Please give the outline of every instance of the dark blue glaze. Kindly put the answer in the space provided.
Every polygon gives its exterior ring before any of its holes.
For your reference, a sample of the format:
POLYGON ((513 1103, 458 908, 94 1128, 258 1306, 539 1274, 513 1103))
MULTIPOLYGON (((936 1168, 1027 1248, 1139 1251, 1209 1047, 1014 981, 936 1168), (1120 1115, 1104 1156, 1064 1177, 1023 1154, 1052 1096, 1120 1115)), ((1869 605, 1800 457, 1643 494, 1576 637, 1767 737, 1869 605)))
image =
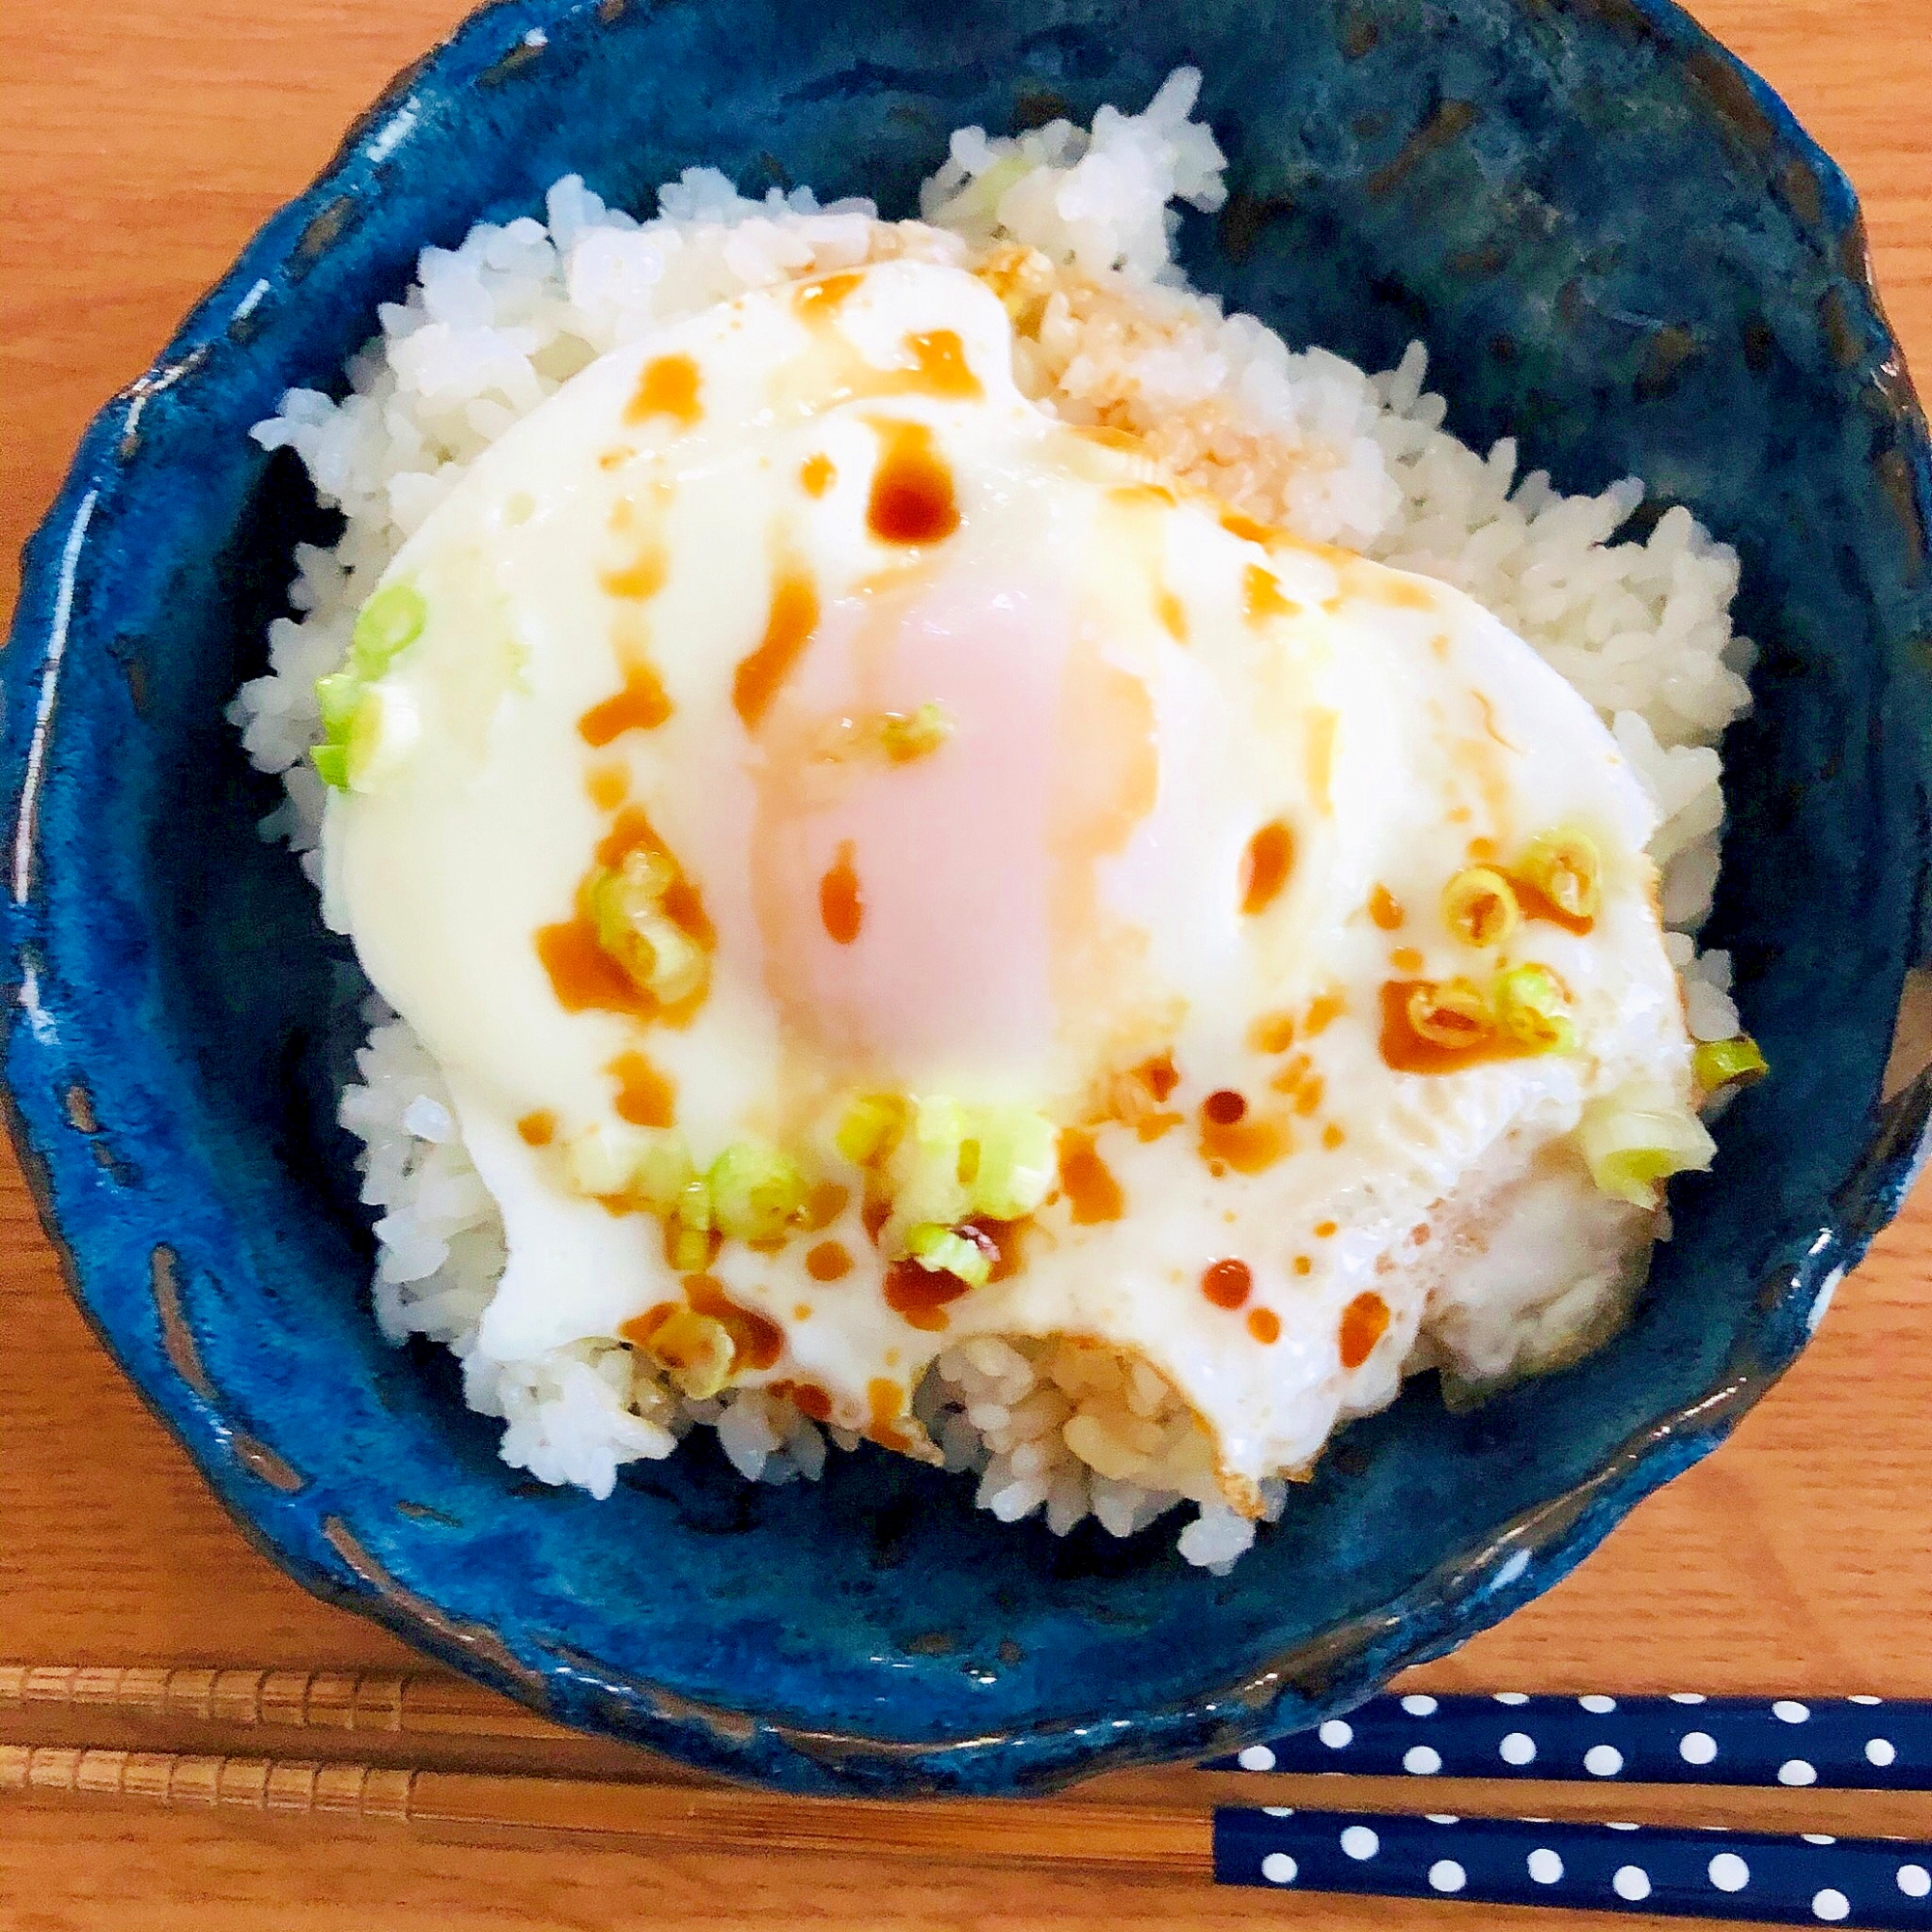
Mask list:
POLYGON ((1923 427, 1870 293, 1850 188, 1771 96, 1662 0, 1225 0, 1125 12, 1089 0, 566 5, 523 0, 490 9, 389 92, 318 185, 273 219, 145 379, 102 412, 30 557, 6 674, 6 1063, 15 1136, 89 1318, 256 1542, 303 1582, 554 1714, 790 1788, 1031 1790, 1108 1763, 1221 1751, 1350 1707, 1401 1665, 1443 1652, 1559 1579, 1640 1496, 1706 1453, 1801 1349, 1822 1295, 1899 1204, 1924 1133, 1932 1078, 1878 1098, 1904 971, 1924 949, 1932 726, 1932 589, 1922 527, 1932 495, 1923 427), (1715 936, 1735 951, 1745 1013, 1778 1071, 1724 1118, 1718 1171, 1677 1192, 1678 1233, 1631 1328, 1584 1364, 1457 1417, 1426 1383, 1350 1434, 1230 1579, 1187 1570, 1159 1530, 1130 1544, 1004 1527, 970 1509, 971 1488, 869 1451, 835 1461, 823 1485, 750 1491, 704 1446, 632 1471, 611 1503, 536 1488, 495 1459, 495 1427, 462 1410, 446 1360, 384 1347, 366 1309, 369 1241, 329 1098, 344 1070, 355 978, 288 858, 252 834, 274 789, 245 770, 219 707, 260 661, 297 537, 323 529, 289 458, 269 462, 244 437, 288 384, 328 383, 428 242, 454 242, 476 217, 528 211, 566 169, 627 204, 691 162, 907 207, 951 128, 1139 102, 1183 59, 1207 70, 1206 109, 1233 159, 1234 202, 1218 223, 1189 216, 1184 253, 1197 279, 1283 328, 1376 366, 1426 328, 1456 430, 1478 442, 1508 429, 1572 491, 1635 470, 1743 550, 1742 627, 1765 644, 1757 713, 1729 742, 1736 812, 1715 936))

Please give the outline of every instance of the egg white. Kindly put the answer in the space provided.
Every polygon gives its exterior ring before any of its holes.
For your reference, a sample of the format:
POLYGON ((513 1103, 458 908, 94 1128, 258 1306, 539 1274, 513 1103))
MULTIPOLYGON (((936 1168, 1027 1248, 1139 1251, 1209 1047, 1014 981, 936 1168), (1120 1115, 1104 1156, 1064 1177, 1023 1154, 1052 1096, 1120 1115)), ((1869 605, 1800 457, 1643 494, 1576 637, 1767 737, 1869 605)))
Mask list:
MULTIPOLYGON (((1453 588, 1248 528, 1201 496, 1148 486, 1146 460, 1047 416, 1013 386, 1011 331, 998 298, 961 269, 890 262, 863 271, 828 319, 783 287, 726 303, 595 362, 481 456, 387 573, 421 590, 428 622, 383 682, 408 730, 367 787, 331 797, 325 840, 329 900, 372 980, 446 1070, 471 1158, 503 1210, 509 1260, 480 1333, 490 1354, 519 1359, 619 1325, 680 1292, 655 1222, 574 1196, 554 1146, 530 1146, 516 1124, 542 1110, 567 1134, 615 1121, 612 1059, 639 1049, 676 1084, 677 1120, 700 1161, 744 1135, 796 1139, 839 1091, 873 1086, 1037 1106, 1074 1122, 1137 1057, 1172 1054, 1179 1125, 1146 1141, 1120 1121, 1093 1126, 1127 1211, 1083 1226, 1064 1197, 1041 1209, 1020 1272, 951 1302, 944 1331, 913 1328, 881 1298, 882 1265, 856 1214, 773 1254, 727 1242, 709 1272, 785 1332, 781 1359, 748 1379, 815 1381, 855 1421, 882 1378, 908 1392, 937 1350, 975 1334, 1082 1335, 1135 1353, 1163 1372, 1209 1428, 1230 1494, 1312 1460, 1339 1419, 1381 1406, 1408 1362, 1443 1359, 1483 1379, 1550 1357, 1626 1295, 1651 1239, 1651 1216, 1599 1196, 1566 1142, 1585 1103, 1640 1071, 1688 1095, 1690 1048, 1655 910, 1648 799, 1583 698, 1497 620, 1453 588), (1555 970, 1573 995, 1579 1050, 1424 1075, 1391 1070, 1378 1048, 1378 991, 1407 946, 1431 978, 1480 967, 1435 909, 1475 838, 1506 852, 1556 825, 1587 826, 1606 854, 1603 907, 1588 936, 1539 923, 1513 950, 1555 970), (592 771, 616 772, 700 890, 718 936, 709 996, 683 1028, 559 1006, 531 936, 563 918, 611 814, 590 797, 592 771), (893 423, 923 424, 956 492, 958 528, 934 543, 883 542, 867 514, 893 423), (954 734, 916 764, 813 762, 811 731, 870 705, 895 711, 941 702, 954 734), (731 701, 785 572, 808 572, 820 607, 814 637, 754 731, 731 701), (1204 1158, 1198 1109, 1216 1090, 1239 1091, 1293 1150, 1254 1175, 1204 1158), (618 638, 648 651, 672 711, 593 752, 578 724, 622 682, 618 638), (841 948, 809 915, 827 855, 850 838, 862 881, 876 859, 859 940, 841 948), (1259 826, 1290 826, 1293 865, 1265 911, 1241 911, 1243 858, 1259 826), (1257 1050, 1256 1020, 1292 1014, 1321 1097, 1304 1113, 1270 1086, 1289 1055, 1257 1050), (979 395, 933 393, 902 382, 915 338, 951 330, 979 395), (626 419, 648 369, 669 356, 695 364, 700 413, 626 419), (1382 1298, 1388 1325, 1364 1363, 1342 1365, 1343 1312, 1365 1292, 1382 1298), (1202 1293, 1203 1268, 1231 1256, 1252 1270, 1244 1308, 1216 1308, 1202 1293), (837 1238, 856 1264, 834 1284, 810 1278, 806 1250, 837 1238), (642 600, 607 587, 649 550, 663 582, 642 600), (1406 909, 1394 932, 1369 916, 1376 887, 1406 909), (835 473, 817 497, 800 479, 814 460, 835 473), (1278 1340, 1257 1340, 1254 1310, 1279 1318, 1278 1340)), ((861 1191, 820 1138, 814 1158, 861 1191)))

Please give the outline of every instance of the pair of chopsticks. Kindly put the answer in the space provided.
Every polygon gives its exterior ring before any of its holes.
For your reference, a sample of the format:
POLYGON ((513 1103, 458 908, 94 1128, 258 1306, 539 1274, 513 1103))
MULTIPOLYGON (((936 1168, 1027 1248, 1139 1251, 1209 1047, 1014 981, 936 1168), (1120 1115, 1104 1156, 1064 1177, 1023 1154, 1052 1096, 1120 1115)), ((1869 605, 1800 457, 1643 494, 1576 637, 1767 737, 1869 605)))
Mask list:
MULTIPOLYGON (((1216 1809, 1214 1870, 1218 1883, 1386 1897, 1442 1898, 1799 1924, 1932 1928, 1932 1842, 1545 1821, 1261 1807, 1216 1809)), ((1830 1700, 1579 1696, 1383 1696, 1310 1731, 1249 1747, 1204 1769, 1283 1773, 1909 1791, 1932 1791, 1932 1705, 1857 1697, 1830 1700)))
MULTIPOLYGON (((0 1742, 0 1802, 13 1795, 359 1820, 508 1839, 536 1831, 723 1853, 790 1851, 1078 1865, 1122 1877, 1202 1878, 1269 1889, 1589 1908, 1790 1923, 1932 1927, 1932 1842, 1375 1812, 1230 1805, 1206 1818, 1183 1775, 1134 1804, 1105 1793, 961 1804, 786 1798, 743 1787, 686 1782, 675 1767, 609 1769, 611 1747, 579 1737, 462 1679, 438 1672, 0 1664, 0 1719, 38 1711, 66 1732, 118 1731, 133 1747, 0 1742), (259 1738, 262 1756, 139 1748, 158 1721, 171 1745, 204 1727, 259 1738), (483 1768, 536 1753, 540 1769, 483 1768), (297 1758, 273 1750, 278 1736, 307 1747, 297 1758)), ((1312 1732, 1255 1745, 1204 1768, 1257 1778, 1310 1772, 1430 1780, 1510 1777, 1605 1785, 1668 1783, 1902 1793, 1932 1791, 1932 1705, 1897 1702, 1519 1696, 1379 1697, 1312 1732)))

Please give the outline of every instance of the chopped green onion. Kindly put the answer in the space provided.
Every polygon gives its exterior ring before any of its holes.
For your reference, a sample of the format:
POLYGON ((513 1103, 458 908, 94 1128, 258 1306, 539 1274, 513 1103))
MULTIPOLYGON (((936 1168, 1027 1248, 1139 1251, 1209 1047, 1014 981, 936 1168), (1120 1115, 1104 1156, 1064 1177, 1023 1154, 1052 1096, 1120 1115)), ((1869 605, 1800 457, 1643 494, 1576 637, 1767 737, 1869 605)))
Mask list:
POLYGON ((419 735, 420 724, 414 705, 407 692, 380 686, 365 687, 349 727, 346 746, 348 780, 352 788, 364 792, 378 788, 405 758, 419 735))
POLYGON ((1602 857, 1596 841, 1587 835, 1571 827, 1542 834, 1531 841, 1516 870, 1564 913, 1574 918, 1592 918, 1598 909, 1601 894, 1602 857))
POLYGON ((1471 1049, 1492 1034, 1495 1019, 1483 993, 1466 979, 1458 978, 1445 982, 1424 982, 1410 992, 1406 1005, 1408 1023, 1417 1036, 1434 1044, 1454 1049, 1471 1049))
POLYGON ((978 1165, 970 1183, 972 1211, 1001 1221, 1016 1219, 1037 1208, 1052 1185, 1057 1166, 1057 1130, 1049 1118, 1028 1107, 988 1107, 975 1109, 970 1130, 978 1147, 978 1165))
POLYGON ((1654 1082, 1633 1081, 1585 1106, 1576 1138, 1600 1190, 1642 1208, 1653 1208, 1660 1203, 1662 1183, 1676 1172, 1707 1169, 1716 1153, 1716 1145, 1695 1116, 1654 1082))
POLYGON ((675 1129, 653 1129, 599 1124, 575 1137, 565 1150, 565 1169, 572 1186, 584 1196, 633 1202, 660 1214, 670 1214, 678 1206, 684 1189, 694 1178, 693 1164, 683 1134, 675 1129))
POLYGON ((927 701, 909 714, 887 712, 882 718, 879 728, 880 743, 888 757, 895 763, 911 762, 933 753, 951 737, 954 728, 953 720, 941 704, 927 701))
POLYGON ((703 950, 664 913, 664 895, 675 873, 662 854, 637 847, 626 854, 619 867, 599 871, 585 886, 583 902, 604 951, 644 990, 667 1006, 675 1005, 701 989, 708 973, 703 950))
POLYGON ((1566 996, 1554 974, 1542 965, 1524 964, 1499 975, 1493 985, 1493 1002, 1501 1029, 1510 1037, 1539 1052, 1570 1053, 1577 1047, 1577 1034, 1566 996))
POLYGON ((842 1157, 858 1166, 872 1166, 890 1155, 904 1126, 905 1105, 895 1094, 859 1096, 847 1106, 835 1135, 835 1145, 842 1157))
POLYGON ((727 1385, 736 1351, 729 1330, 716 1319, 688 1309, 675 1310, 651 1330, 644 1347, 666 1369, 671 1381, 684 1395, 695 1400, 706 1400, 720 1393, 727 1385))
POLYGON ((1742 1033, 1727 1039, 1697 1042, 1693 1055, 1693 1071, 1698 1084, 1707 1094, 1726 1086, 1749 1084, 1765 1076, 1770 1069, 1765 1057, 1751 1036, 1742 1033))
POLYGON ((945 1225, 928 1223, 915 1226, 908 1232, 905 1244, 907 1255, 927 1271, 950 1273, 973 1287, 983 1286, 990 1277, 991 1259, 980 1245, 945 1225))
POLYGON ((344 790, 348 789, 348 747, 342 743, 322 743, 310 749, 309 757, 315 769, 326 784, 335 789, 344 790))
POLYGON ((365 603, 357 616, 352 637, 350 659, 353 668, 366 680, 381 676, 395 656, 421 635, 428 610, 420 592, 410 583, 398 582, 379 588, 365 603))
POLYGON ((315 690, 322 721, 328 739, 333 742, 346 742, 347 735, 364 690, 362 682, 351 672, 340 670, 316 679, 315 690))
POLYGON ((668 1259, 672 1267, 683 1274, 706 1268, 713 1257, 713 1218, 708 1179, 696 1176, 679 1190, 674 1209, 667 1224, 668 1259))
POLYGON ((1516 929, 1520 916, 1518 898, 1508 877, 1489 867, 1470 867, 1452 876, 1442 894, 1443 916, 1451 931, 1469 944, 1483 949, 1498 945, 1516 929))
POLYGON ((708 1173, 709 1198, 714 1224, 724 1235, 747 1241, 770 1240, 781 1235, 792 1218, 803 1208, 809 1189, 799 1168, 789 1157, 770 1147, 753 1142, 738 1142, 726 1148, 714 1161, 708 1173))
POLYGON ((955 1098, 940 1095, 915 1099, 911 1131, 902 1137, 894 1156, 894 1219, 899 1226, 929 1222, 950 1223, 963 1218, 971 1203, 961 1173, 968 1134, 967 1111, 955 1098))

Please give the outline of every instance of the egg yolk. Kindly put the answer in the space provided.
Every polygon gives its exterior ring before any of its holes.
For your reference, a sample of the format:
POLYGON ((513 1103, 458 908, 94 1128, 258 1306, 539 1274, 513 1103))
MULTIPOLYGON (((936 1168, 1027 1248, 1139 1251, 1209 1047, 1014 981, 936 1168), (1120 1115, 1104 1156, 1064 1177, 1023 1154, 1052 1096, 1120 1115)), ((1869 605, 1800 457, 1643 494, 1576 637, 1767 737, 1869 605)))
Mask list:
POLYGON ((795 1037, 816 1055, 914 1080, 975 1061, 1034 1065, 1065 1016, 1108 982, 1132 941, 1101 905, 1095 867, 1123 846, 1154 800, 1157 774, 1152 699, 1141 681, 1106 662, 1055 586, 985 588, 939 576, 909 589, 830 609, 753 731, 758 807, 751 867, 768 984, 795 1037), (943 722, 943 738, 909 760, 877 753, 873 721, 918 714, 943 722))

